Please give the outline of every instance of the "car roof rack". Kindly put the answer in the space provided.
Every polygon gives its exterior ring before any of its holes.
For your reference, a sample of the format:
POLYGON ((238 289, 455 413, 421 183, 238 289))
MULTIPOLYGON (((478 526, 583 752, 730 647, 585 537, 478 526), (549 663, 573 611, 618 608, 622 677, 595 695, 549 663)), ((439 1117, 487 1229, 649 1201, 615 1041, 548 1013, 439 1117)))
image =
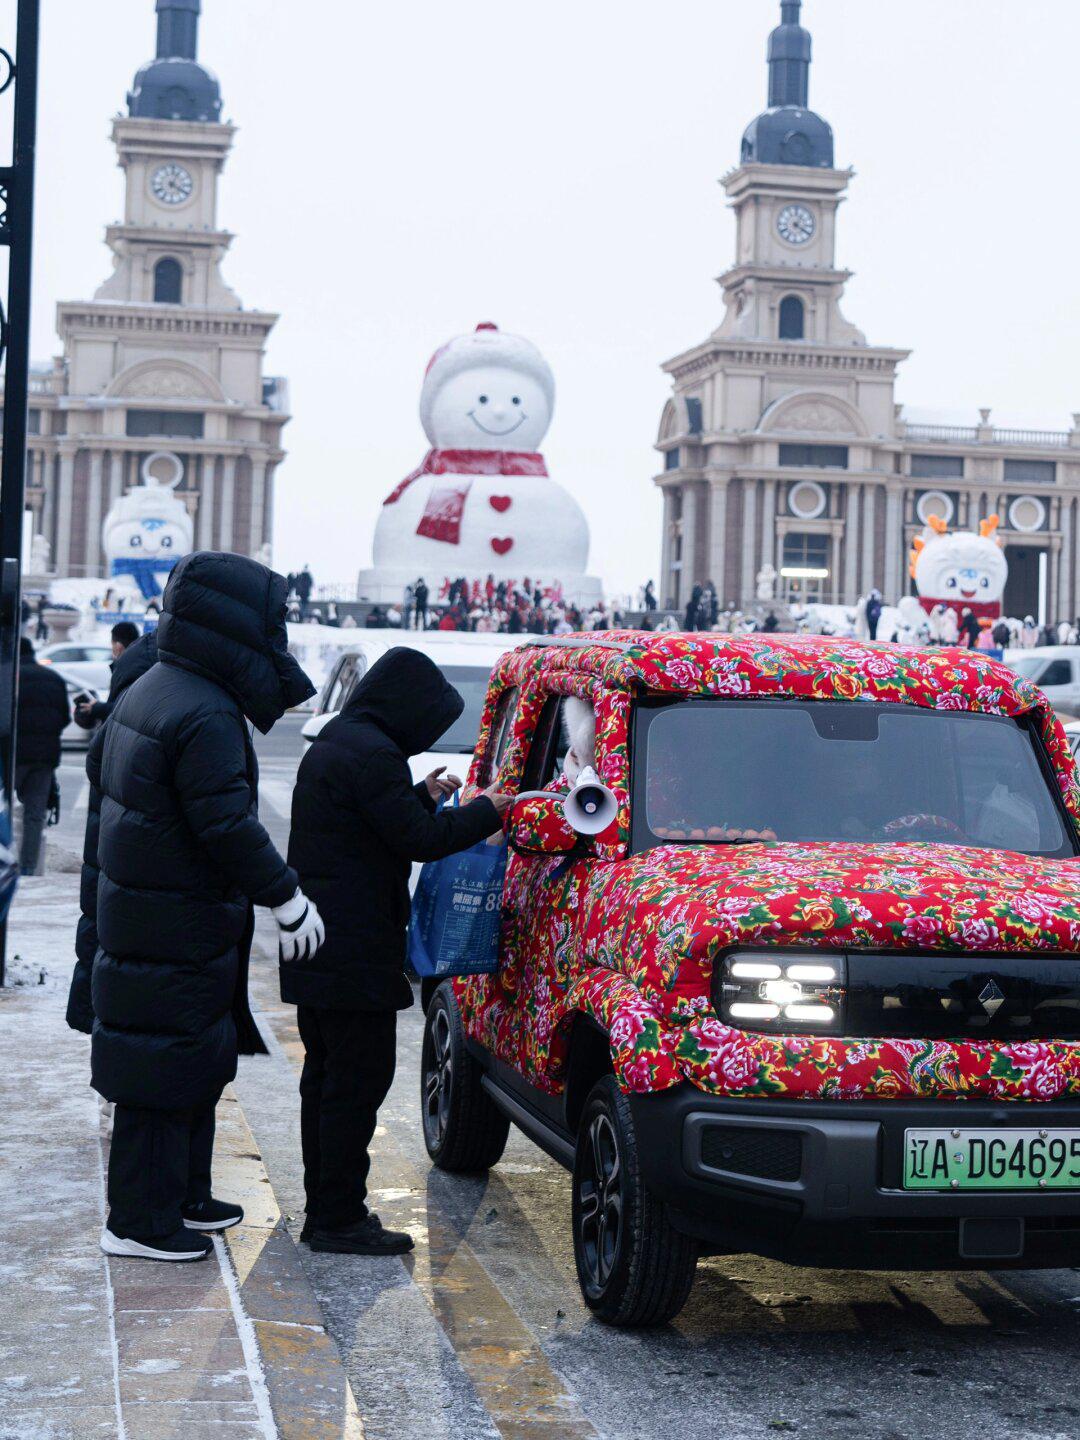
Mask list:
POLYGON ((610 639, 595 639, 579 635, 577 636, 556 636, 532 639, 524 643, 520 648, 551 648, 584 649, 601 648, 621 653, 625 653, 642 643, 637 641, 626 641, 610 639))

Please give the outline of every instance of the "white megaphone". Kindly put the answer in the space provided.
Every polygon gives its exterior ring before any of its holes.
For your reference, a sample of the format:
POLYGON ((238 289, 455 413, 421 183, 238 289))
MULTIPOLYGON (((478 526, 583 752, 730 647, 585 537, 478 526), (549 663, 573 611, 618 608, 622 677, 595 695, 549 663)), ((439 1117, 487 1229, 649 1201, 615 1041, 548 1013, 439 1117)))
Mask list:
POLYGON ((618 804, 614 793, 601 782, 593 767, 584 767, 575 786, 562 802, 563 815, 569 825, 576 833, 584 835, 595 835, 606 829, 617 815, 618 804))

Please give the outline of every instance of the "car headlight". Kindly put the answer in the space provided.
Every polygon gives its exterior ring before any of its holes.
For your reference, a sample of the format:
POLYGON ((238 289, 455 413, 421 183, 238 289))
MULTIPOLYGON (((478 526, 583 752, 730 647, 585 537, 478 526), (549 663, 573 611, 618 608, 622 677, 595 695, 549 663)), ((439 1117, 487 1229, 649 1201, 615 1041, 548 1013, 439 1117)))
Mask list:
POLYGON ((745 1030, 789 1031, 793 1028, 842 1033, 846 992, 846 962, 843 955, 822 955, 818 953, 734 951, 724 958, 719 978, 718 1011, 723 1022, 745 1030))

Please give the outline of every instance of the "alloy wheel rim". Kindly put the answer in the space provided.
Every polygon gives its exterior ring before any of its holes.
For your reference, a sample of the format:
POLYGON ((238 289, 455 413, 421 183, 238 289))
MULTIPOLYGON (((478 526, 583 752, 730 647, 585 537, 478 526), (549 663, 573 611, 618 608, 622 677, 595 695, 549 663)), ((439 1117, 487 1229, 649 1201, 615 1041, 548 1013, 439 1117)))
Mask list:
POLYGON ((453 1071, 451 1053, 450 1023, 446 1011, 440 1007, 433 1018, 430 1028, 430 1051, 424 1077, 424 1123, 430 1142, 436 1146, 442 1143, 448 1124, 453 1071))
POLYGON ((595 1292, 602 1291, 610 1278, 618 1256, 622 1230, 622 1190, 621 1157, 614 1127, 606 1114, 598 1114, 590 1123, 586 1132, 584 1161, 578 1181, 579 1227, 580 1250, 588 1282, 595 1292))

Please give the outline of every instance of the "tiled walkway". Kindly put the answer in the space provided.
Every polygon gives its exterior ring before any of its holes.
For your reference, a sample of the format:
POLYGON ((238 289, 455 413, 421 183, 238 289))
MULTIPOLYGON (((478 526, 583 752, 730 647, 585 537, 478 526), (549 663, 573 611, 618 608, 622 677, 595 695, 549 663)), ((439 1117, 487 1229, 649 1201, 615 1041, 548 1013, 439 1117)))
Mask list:
POLYGON ((0 1213, 5 1217, 0 1256, 0 1440, 203 1440, 332 1440, 356 1440, 364 1434, 344 1375, 284 1225, 253 1137, 231 1089, 219 1106, 214 1188, 245 1206, 245 1224, 220 1239, 208 1261, 173 1266, 105 1257, 97 1246, 104 1214, 104 1176, 108 1147, 108 1111, 88 1087, 88 1040, 67 1030, 63 1019, 76 911, 75 876, 23 880, 11 920, 8 950, 13 978, 27 982, 0 993, 0 1213))

